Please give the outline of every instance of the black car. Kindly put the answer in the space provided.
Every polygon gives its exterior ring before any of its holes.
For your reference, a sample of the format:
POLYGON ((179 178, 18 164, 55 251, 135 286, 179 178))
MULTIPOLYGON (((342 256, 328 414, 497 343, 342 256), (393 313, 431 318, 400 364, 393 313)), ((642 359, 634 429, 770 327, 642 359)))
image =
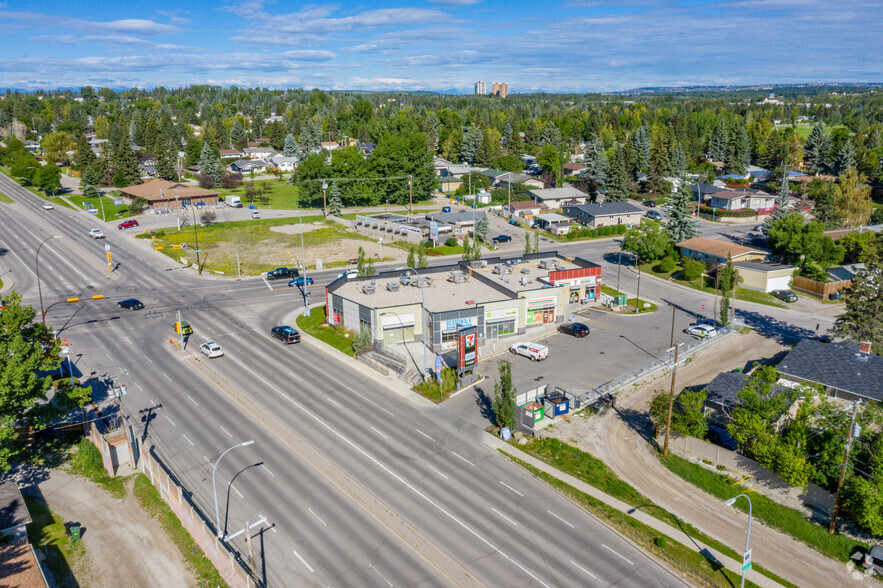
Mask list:
POLYGON ((789 290, 774 290, 770 293, 775 297, 788 303, 792 303, 797 301, 798 299, 797 295, 793 292, 789 290))
POLYGON ((128 299, 118 302, 118 307, 120 308, 132 310, 139 310, 144 308, 144 304, 138 300, 133 298, 134 299, 128 299))
POLYGON ((491 239, 492 244, 498 244, 502 243, 511 242, 512 241, 512 237, 507 235, 499 235, 491 239))
POLYGON ((271 329, 271 335, 276 338, 287 344, 296 343, 300 342, 300 335, 297 330, 289 326, 278 326, 271 329))
POLYGON ((575 323, 564 323, 559 328, 560 332, 572 335, 578 338, 586 337, 590 334, 590 330, 588 326, 582 323, 573 322, 575 323))
POLYGON ((295 268, 280 267, 268 272, 266 276, 267 280, 282 279, 290 279, 299 276, 299 271, 295 268))
POLYGON ((656 201, 652 200, 648 200, 646 201, 642 202, 643 206, 650 207, 656 207, 657 204, 656 201))

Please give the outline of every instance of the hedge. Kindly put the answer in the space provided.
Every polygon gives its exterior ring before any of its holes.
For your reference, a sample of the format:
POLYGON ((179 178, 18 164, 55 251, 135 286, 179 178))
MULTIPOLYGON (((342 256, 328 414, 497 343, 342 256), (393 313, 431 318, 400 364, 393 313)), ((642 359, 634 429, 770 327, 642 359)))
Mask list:
POLYGON ((721 217, 735 217, 744 218, 756 216, 756 211, 752 209, 728 210, 702 205, 700 208, 700 212, 706 214, 721 217))

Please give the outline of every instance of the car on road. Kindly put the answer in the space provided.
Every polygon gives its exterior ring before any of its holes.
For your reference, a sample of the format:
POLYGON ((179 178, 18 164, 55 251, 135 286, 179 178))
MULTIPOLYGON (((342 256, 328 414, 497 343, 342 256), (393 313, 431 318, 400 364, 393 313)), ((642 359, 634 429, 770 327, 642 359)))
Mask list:
POLYGON ((529 342, 519 342, 510 346, 509 351, 513 354, 528 357, 533 361, 539 361, 547 358, 549 354, 548 347, 539 343, 529 342))
POLYGON ((209 358, 213 358, 220 357, 224 355, 222 348, 216 343, 212 341, 204 343, 200 345, 200 351, 209 358))
POLYGON ((275 269, 267 272, 266 277, 267 280, 284 279, 290 279, 299 276, 299 271, 295 268, 279 267, 275 269))
POLYGON ((752 230, 756 232, 762 232, 763 228, 763 224, 758 224, 753 227, 752 230))
POLYGON ((257 210, 253 210, 251 214, 251 218, 254 219, 260 219, 261 217, 261 215, 259 211, 257 210))
POLYGON ((137 220, 133 219, 130 219, 123 222, 118 225, 118 229, 123 229, 140 226, 137 220))
POLYGON ((310 286, 308 285, 313 285, 314 281, 313 278, 308 277, 304 278, 302 275, 288 282, 288 287, 302 287, 305 285, 310 286))
POLYGON ((289 326, 276 326, 271 329, 271 335, 286 344, 296 343, 300 342, 300 335, 297 330, 289 326))
POLYGON ((144 308, 144 304, 136 299, 132 298, 118 302, 118 307, 124 309, 135 310, 139 310, 144 308))
POLYGON ((42 208, 45 210, 50 210, 54 209, 54 206, 49 202, 45 202, 42 204, 42 208))
POLYGON ((512 237, 508 235, 500 235, 496 236, 491 239, 492 244, 496 245, 502 243, 510 242, 512 241, 512 237))
POLYGON ((572 335, 578 338, 582 338, 587 336, 591 333, 589 327, 583 323, 575 322, 569 322, 561 325, 558 330, 563 333, 572 335))
POLYGON ((101 239, 105 238, 105 236, 101 230, 96 228, 94 229, 90 229, 89 234, 90 237, 94 239, 101 239))
POLYGON ((793 292, 789 290, 774 290, 770 293, 775 297, 788 303, 792 303, 797 301, 798 299, 797 295, 793 292))
POLYGON ((349 269, 340 273, 337 277, 339 278, 346 277, 347 279, 351 278, 358 277, 358 271, 354 269, 349 269))
POLYGON ((703 324, 696 324, 688 327, 684 332, 690 335, 696 336, 697 338, 713 337, 717 335, 717 329, 711 325, 703 324))
POLYGON ((660 212, 653 210, 652 210, 645 213, 645 217, 650 218, 650 219, 659 221, 663 220, 663 216, 660 212))
POLYGON ((176 321, 173 326, 177 334, 189 335, 193 333, 193 329, 192 328, 187 321, 176 321))
POLYGON ((653 200, 647 200, 642 203, 642 205, 648 207, 652 207, 650 208, 656 207, 657 203, 653 200))

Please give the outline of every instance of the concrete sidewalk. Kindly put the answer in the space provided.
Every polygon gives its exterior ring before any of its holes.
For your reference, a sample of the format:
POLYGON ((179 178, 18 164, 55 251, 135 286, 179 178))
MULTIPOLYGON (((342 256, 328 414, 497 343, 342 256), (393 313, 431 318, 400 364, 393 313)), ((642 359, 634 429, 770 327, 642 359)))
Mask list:
MULTIPOLYGON (((501 450, 574 487, 620 511, 671 539, 684 545, 737 574, 741 574, 741 563, 720 553, 701 542, 690 537, 685 533, 601 491, 596 488, 525 453, 442 407, 411 391, 407 385, 396 378, 382 375, 359 361, 325 344, 307 333, 301 331, 302 340, 310 343, 318 349, 339 361, 350 369, 389 389, 414 404, 422 407, 440 423, 446 423, 458 432, 477 442, 496 450, 501 450)), ((776 587, 781 585, 757 572, 749 572, 746 577, 759 586, 766 588, 776 587)), ((283 322, 294 325, 302 311, 298 310, 288 314, 283 322)), ((310 308, 321 308, 321 303, 310 308)))

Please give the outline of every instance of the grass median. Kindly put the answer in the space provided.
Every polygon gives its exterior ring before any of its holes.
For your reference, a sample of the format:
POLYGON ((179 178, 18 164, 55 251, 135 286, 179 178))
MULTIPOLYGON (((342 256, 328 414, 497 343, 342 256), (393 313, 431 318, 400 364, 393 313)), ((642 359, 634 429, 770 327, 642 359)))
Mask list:
MULTIPOLYGON (((640 264, 640 271, 699 291, 706 292, 719 296, 720 294, 715 288, 715 283, 712 277, 705 275, 695 280, 687 280, 683 278, 681 273, 682 269, 680 265, 671 271, 666 272, 658 269, 659 261, 640 264)), ((736 300, 758 303, 780 308, 787 307, 770 294, 743 288, 736 288, 736 300)))

